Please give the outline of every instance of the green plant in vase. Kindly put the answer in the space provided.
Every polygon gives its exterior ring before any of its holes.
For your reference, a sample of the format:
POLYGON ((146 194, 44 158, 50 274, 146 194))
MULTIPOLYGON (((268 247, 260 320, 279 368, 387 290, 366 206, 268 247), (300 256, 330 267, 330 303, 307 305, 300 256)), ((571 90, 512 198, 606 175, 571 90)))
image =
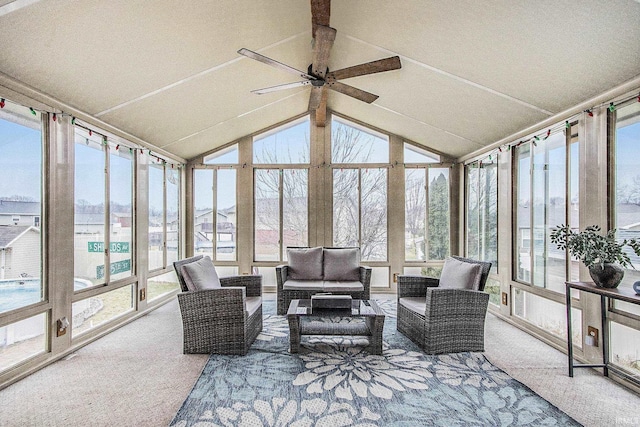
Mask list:
POLYGON ((640 243, 634 239, 625 239, 618 241, 615 236, 616 230, 610 230, 605 234, 601 234, 601 228, 596 225, 587 226, 583 232, 575 232, 566 225, 561 225, 553 229, 550 235, 551 242, 557 245, 559 249, 563 250, 567 249, 572 256, 580 260, 588 269, 591 277, 597 286, 608 288, 616 288, 624 277, 624 267, 634 268, 628 255, 622 250, 626 247, 630 247, 636 255, 640 256, 640 243))

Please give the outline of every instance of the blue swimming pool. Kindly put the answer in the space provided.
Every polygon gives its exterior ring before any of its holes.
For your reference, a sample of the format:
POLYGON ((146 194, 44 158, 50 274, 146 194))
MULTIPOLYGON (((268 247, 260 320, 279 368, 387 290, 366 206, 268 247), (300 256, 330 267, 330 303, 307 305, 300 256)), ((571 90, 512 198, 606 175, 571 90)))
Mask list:
MULTIPOLYGON (((29 305, 36 303, 42 300, 42 292, 39 278, 26 278, 20 279, 0 280, 0 312, 4 312, 29 305)), ((90 283, 81 279, 74 279, 74 290, 86 288, 90 283)))

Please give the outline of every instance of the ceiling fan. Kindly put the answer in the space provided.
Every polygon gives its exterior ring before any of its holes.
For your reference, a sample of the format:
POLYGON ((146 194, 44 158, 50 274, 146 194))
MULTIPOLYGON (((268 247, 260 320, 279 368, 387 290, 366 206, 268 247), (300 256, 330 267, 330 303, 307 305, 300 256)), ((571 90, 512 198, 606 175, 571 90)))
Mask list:
POLYGON ((240 49, 238 53, 247 57, 295 75, 305 80, 250 91, 253 93, 262 94, 303 86, 311 86, 311 92, 309 102, 309 110, 316 110, 316 125, 324 126, 326 118, 327 89, 331 89, 367 103, 373 103, 379 96, 338 81, 354 77, 394 70, 401 68, 400 58, 396 56, 365 63, 335 71, 329 71, 328 66, 330 52, 336 36, 336 29, 329 27, 330 9, 330 0, 311 0, 312 22, 312 34, 314 41, 312 56, 312 62, 309 66, 307 72, 304 72, 245 48, 240 49))

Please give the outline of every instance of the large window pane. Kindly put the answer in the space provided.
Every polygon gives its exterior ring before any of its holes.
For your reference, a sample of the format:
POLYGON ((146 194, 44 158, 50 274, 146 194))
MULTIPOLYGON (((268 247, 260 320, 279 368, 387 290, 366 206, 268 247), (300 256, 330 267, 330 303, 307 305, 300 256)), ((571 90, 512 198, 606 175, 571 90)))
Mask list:
POLYGON ((165 242, 164 237, 165 220, 164 201, 164 167, 160 164, 151 163, 149 166, 149 222, 148 261, 149 271, 164 267, 164 246, 165 242))
POLYGON ((179 234, 179 207, 179 197, 180 175, 178 169, 171 167, 166 167, 166 256, 166 266, 171 266, 173 262, 178 260, 179 234))
POLYGON ((517 205, 517 210, 515 224, 516 229, 515 254, 516 267, 515 270, 516 279, 527 283, 531 282, 531 231, 530 227, 531 221, 531 182, 530 178, 531 166, 531 158, 530 145, 526 144, 516 148, 516 157, 517 181, 515 198, 517 205))
POLYGON ((32 317, 0 327, 0 371, 6 370, 38 354, 44 353, 47 349, 47 327, 48 325, 46 313, 42 313, 32 317))
POLYGON ((309 115, 302 119, 292 122, 285 126, 255 137, 253 143, 253 162, 256 164, 308 164, 310 160, 309 130, 310 128, 309 115))
MULTIPOLYGON (((283 171, 282 189, 283 197, 283 247, 294 246, 307 246, 308 238, 308 171, 305 169, 287 169, 283 171)), ((286 261, 286 250, 284 256, 286 261)))
POLYGON ((389 163, 389 145, 387 137, 345 120, 333 117, 332 122, 332 150, 331 163, 389 163))
POLYGON ((75 185, 74 190, 75 212, 75 235, 74 268, 75 277, 87 280, 94 285, 104 284, 106 279, 105 268, 105 237, 105 148, 102 136, 95 133, 90 134, 84 129, 76 127, 75 136, 75 185))
POLYGON ((134 285, 128 285, 109 292, 75 302, 72 305, 72 339, 83 333, 106 323, 128 312, 133 310, 134 298, 134 285))
POLYGON ((440 163, 440 155, 435 154, 423 149, 410 144, 404 143, 404 163, 413 163, 417 164, 422 163, 440 163))
MULTIPOLYGON (((615 145, 615 224, 618 239, 640 239, 640 193, 640 103, 636 102, 631 103, 616 110, 615 145)), ((636 271, 632 269, 627 269, 620 287, 631 287, 634 282, 640 278, 636 271)), ((636 256, 628 247, 624 250, 628 254, 635 269, 640 269, 640 257, 636 256)))
POLYGON ((216 237, 214 231, 213 210, 213 180, 214 170, 194 170, 194 248, 194 253, 206 255, 213 259, 213 243, 216 237))
POLYGON ((203 163, 206 164, 237 164, 239 160, 239 155, 238 144, 229 147, 211 154, 205 157, 203 163))
MULTIPOLYGON (((567 335, 567 322, 566 309, 565 305, 547 299, 519 289, 513 289, 513 314, 529 323, 542 329, 566 341, 567 335)), ((572 307, 572 337, 574 345, 582 348, 582 311, 572 307)))
POLYGON ((620 367, 628 371, 637 377, 640 376, 640 331, 615 322, 610 322, 610 342, 611 362, 620 367))
POLYGON ((0 110, 0 261, 0 313, 42 301, 44 293, 41 281, 41 238, 42 150, 42 136, 40 114, 33 116, 28 109, 14 104, 7 101, 4 108, 0 110), (28 278, 28 292, 20 289, 25 287, 23 281, 28 278))
POLYGON ((280 170, 275 169, 255 170, 255 198, 254 202, 255 212, 255 249, 255 261, 276 261, 280 260, 280 201, 279 197, 280 179, 280 170))
POLYGON ((359 230, 360 226, 359 209, 359 174, 357 169, 333 169, 333 242, 334 246, 343 247, 348 247, 359 246, 359 230))
POLYGON ((387 257, 387 169, 361 169, 361 181, 362 185, 361 194, 361 215, 362 233, 360 245, 361 249, 361 256, 363 261, 386 261, 387 257))
POLYGON ((428 258, 432 260, 444 260, 449 254, 449 243, 450 239, 449 230, 449 169, 445 168, 430 168, 428 177, 429 183, 428 195, 429 193, 428 226, 428 258))
POLYGON ((167 273, 149 278, 147 282, 147 299, 150 301, 167 294, 175 290, 180 289, 180 286, 175 271, 173 270, 167 273))
POLYGON ((467 176, 466 182, 467 206, 466 218, 467 222, 467 255, 472 258, 492 262, 492 271, 497 272, 497 232, 498 228, 497 217, 497 162, 484 160, 468 165, 466 170, 467 176))
POLYGON ((216 260, 236 260, 237 248, 236 249, 237 233, 236 192, 236 179, 237 171, 234 169, 220 169, 216 171, 216 227, 217 231, 216 244, 216 260))
POLYGON ((426 189, 426 173, 424 169, 405 169, 405 259, 409 261, 426 261, 426 220, 427 216, 426 189))
POLYGON ((109 163, 110 171, 109 177, 110 181, 110 214, 112 219, 110 234, 110 248, 109 253, 112 272, 110 276, 111 281, 132 275, 132 264, 133 242, 132 236, 133 215, 133 200, 132 196, 133 184, 133 159, 132 154, 128 149, 116 150, 112 148, 110 152, 110 159, 109 163))

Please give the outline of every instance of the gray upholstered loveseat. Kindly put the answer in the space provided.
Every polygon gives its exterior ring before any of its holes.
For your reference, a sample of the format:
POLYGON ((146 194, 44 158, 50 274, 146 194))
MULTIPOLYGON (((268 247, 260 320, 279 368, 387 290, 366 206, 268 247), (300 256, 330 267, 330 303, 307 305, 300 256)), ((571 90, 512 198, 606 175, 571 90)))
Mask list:
POLYGON ((309 299, 313 295, 321 292, 339 295, 350 295, 355 299, 370 299, 370 292, 371 268, 360 265, 360 248, 331 248, 315 247, 313 248, 287 248, 288 264, 276 267, 277 289, 277 314, 282 315, 286 314, 291 301, 295 299, 309 299))

